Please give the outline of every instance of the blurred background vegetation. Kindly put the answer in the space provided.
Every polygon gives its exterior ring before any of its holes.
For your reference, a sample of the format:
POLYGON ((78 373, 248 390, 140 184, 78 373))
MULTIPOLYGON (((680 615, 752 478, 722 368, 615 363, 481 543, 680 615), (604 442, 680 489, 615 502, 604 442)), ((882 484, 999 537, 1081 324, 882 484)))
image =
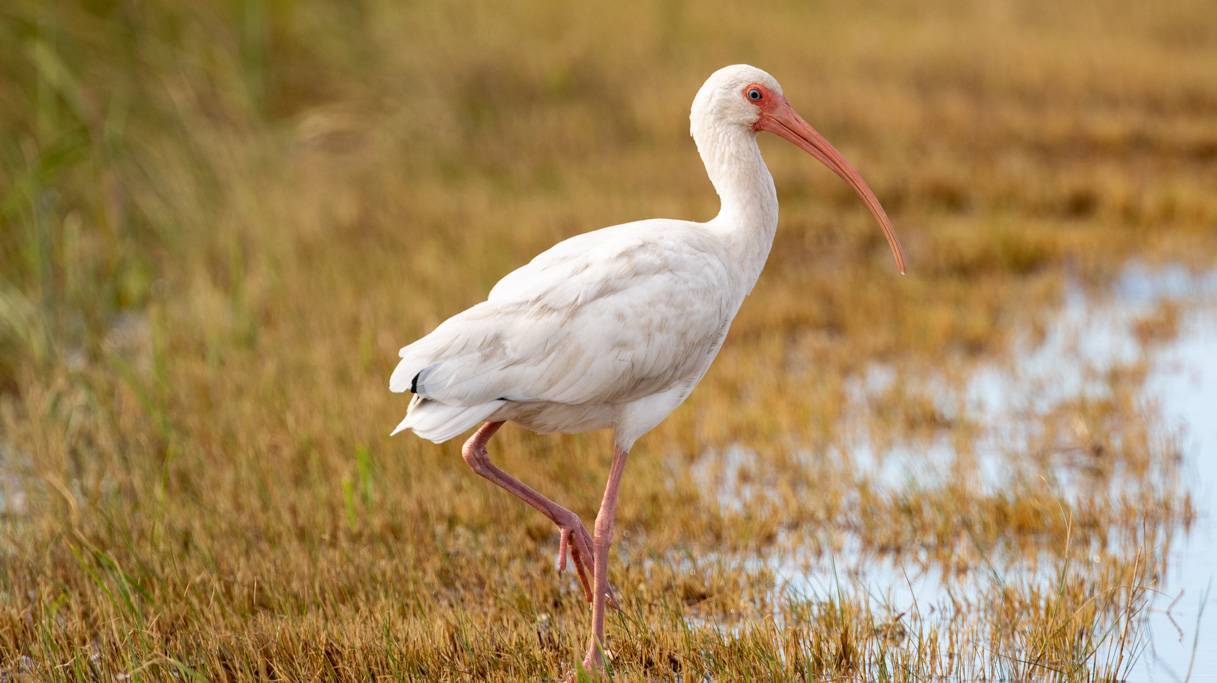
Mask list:
MULTIPOLYGON (((844 408, 845 381, 878 360, 904 367, 963 364, 1007 350, 1011 326, 1044 324, 1066 277, 1103 283, 1130 258, 1209 264, 1217 237, 1217 28, 1208 2, 818 2, 440 3, 286 0, 210 2, 9 0, 0 10, 0 668, 68 678, 110 672, 307 676, 557 675, 581 641, 585 620, 577 593, 548 573, 551 530, 464 470, 455 448, 385 437, 406 407, 385 388, 398 348, 482 297, 494 281, 553 242, 591 228, 652 216, 706 219, 718 208, 687 133, 688 102, 706 75, 725 63, 750 62, 775 74, 798 109, 860 168, 890 212, 910 256, 910 276, 894 277, 881 235, 847 186, 779 142, 764 142, 784 211, 772 259, 703 388, 637 450, 622 503, 625 584, 638 645, 620 655, 627 670, 745 670, 786 660, 728 656, 734 645, 678 625, 690 591, 728 601, 720 609, 746 614, 764 604, 737 571, 643 567, 642 559, 759 542, 799 522, 827 525, 852 510, 849 488, 808 498, 818 478, 789 454, 828 448, 844 408), (699 453, 746 442, 783 474, 784 503, 727 511, 693 479, 699 453)), ((495 458, 582 512, 592 511, 608 454, 601 436, 538 439, 509 430, 495 458)), ((1071 532, 1013 498, 999 513, 1050 544, 1071 532)), ((934 423, 915 399, 897 396, 886 406, 895 432, 934 423)), ((805 672, 856 674, 868 659, 831 646, 805 672)), ((905 538, 955 524, 949 514, 894 533, 905 538)), ((959 515, 985 514, 959 491, 959 515)), ((805 545, 829 543, 810 529, 805 545)))

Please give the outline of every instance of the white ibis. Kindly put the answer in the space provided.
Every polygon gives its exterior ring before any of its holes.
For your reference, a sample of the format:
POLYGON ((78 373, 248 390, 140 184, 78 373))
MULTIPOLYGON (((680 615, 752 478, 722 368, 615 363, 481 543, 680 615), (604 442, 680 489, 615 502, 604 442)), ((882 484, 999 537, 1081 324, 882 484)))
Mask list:
POLYGON ((406 416, 393 433, 407 430, 439 444, 481 425, 461 450, 471 469, 543 513, 560 531, 557 569, 565 568, 568 550, 592 612, 592 632, 583 666, 592 673, 600 668, 603 654, 605 606, 612 599, 606 575, 617 494, 627 454, 633 444, 685 400, 716 357, 735 315, 760 275, 779 222, 775 186, 757 145, 757 132, 773 132, 816 158, 851 185, 881 225, 901 274, 906 266, 885 210, 856 170, 791 107, 777 81, 765 71, 745 64, 719 68, 699 89, 690 111, 691 133, 721 203, 719 214, 705 223, 671 219, 644 220, 600 229, 562 241, 496 283, 486 300, 446 320, 428 335, 401 349, 400 360, 389 381, 392 392, 413 392, 406 416), (592 536, 576 515, 491 463, 485 445, 506 420, 543 434, 613 429, 615 454, 592 536))

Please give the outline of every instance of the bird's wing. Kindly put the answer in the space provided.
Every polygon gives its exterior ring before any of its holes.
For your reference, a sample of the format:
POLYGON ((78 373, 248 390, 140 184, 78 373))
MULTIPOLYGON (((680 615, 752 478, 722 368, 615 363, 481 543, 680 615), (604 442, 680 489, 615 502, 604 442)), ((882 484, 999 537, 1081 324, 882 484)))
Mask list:
POLYGON ((660 391, 685 378, 693 379, 717 348, 734 308, 727 289, 727 266, 717 244, 698 224, 654 219, 604 229, 565 240, 499 281, 485 301, 443 322, 434 332, 401 350, 401 360, 389 384, 394 391, 411 391, 450 405, 474 405, 498 399, 568 403, 628 401, 660 391))

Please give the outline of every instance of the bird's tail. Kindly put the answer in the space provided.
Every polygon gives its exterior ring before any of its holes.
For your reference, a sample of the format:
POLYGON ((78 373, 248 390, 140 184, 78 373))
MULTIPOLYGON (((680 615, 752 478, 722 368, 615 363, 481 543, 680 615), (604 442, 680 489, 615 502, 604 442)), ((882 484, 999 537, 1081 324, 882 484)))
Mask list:
POLYGON ((394 430, 391 436, 408 429, 412 430, 420 437, 436 443, 441 443, 456 437, 485 420, 503 405, 504 401, 498 400, 472 406, 451 406, 416 394, 411 401, 404 419, 394 430))

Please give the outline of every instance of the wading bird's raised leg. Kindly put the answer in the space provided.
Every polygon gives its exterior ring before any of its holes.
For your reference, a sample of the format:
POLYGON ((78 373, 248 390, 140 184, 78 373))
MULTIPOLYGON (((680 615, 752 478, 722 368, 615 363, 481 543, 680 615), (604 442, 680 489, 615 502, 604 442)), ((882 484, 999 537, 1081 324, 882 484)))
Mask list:
POLYGON ((594 602, 590 582, 593 572, 593 559, 592 538, 585 526, 575 513, 559 505, 494 465, 489 459, 486 447, 488 441, 503 423, 499 422, 487 422, 478 429, 462 448, 463 458, 474 471, 529 504, 550 519, 560 530, 559 554, 556 563, 558 571, 562 572, 566 566, 566 555, 569 551, 586 598, 590 602, 594 602))
POLYGON ((606 604, 611 596, 608 583, 607 569, 612 538, 612 530, 619 485, 628 452, 616 446, 610 472, 600 508, 594 524, 594 591, 592 603, 592 635, 587 654, 583 662, 584 670, 593 673, 601 669, 604 647, 604 621, 606 604))

